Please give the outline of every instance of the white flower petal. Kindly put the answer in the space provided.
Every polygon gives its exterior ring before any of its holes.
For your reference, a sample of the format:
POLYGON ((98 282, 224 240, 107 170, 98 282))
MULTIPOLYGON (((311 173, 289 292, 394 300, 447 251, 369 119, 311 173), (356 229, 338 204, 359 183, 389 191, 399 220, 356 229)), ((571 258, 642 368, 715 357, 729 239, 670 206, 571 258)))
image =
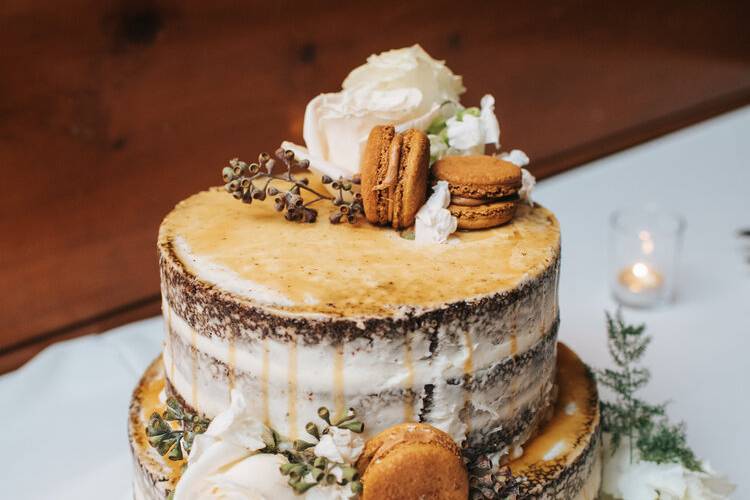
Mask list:
POLYGON ((353 70, 342 84, 342 92, 321 94, 308 103, 305 113, 303 135, 310 156, 311 164, 317 164, 319 170, 334 178, 341 176, 350 177, 359 171, 361 157, 370 131, 375 125, 394 124, 400 132, 410 127, 425 130, 441 112, 441 105, 447 101, 458 102, 460 94, 464 92, 461 77, 453 74, 442 61, 433 60, 419 45, 386 52, 368 57, 367 63, 353 70))
POLYGON ((455 116, 446 121, 447 129, 448 141, 451 147, 461 150, 470 150, 484 145, 484 135, 481 122, 479 118, 469 114, 464 114, 461 122, 455 116))
MULTIPOLYGON (((639 459, 638 451, 634 451, 634 458, 631 463, 630 448, 627 442, 623 442, 613 455, 605 449, 605 464, 602 481, 602 491, 615 498, 626 500, 652 500, 656 499, 693 500, 724 500, 734 490, 734 486, 723 477, 718 475, 705 463, 703 471, 692 471, 677 463, 665 463, 659 464, 639 459)), ((605 448, 610 446, 609 440, 605 438, 605 448)))
POLYGON ((496 148, 500 148, 500 128, 499 123, 494 111, 495 101, 494 97, 488 94, 483 96, 480 102, 481 111, 480 112, 480 117, 484 134, 484 144, 495 144, 496 148))
POLYGON ((505 152, 501 153, 499 157, 504 160, 511 162, 520 167, 523 167, 529 164, 530 160, 528 156, 522 151, 517 149, 514 149, 509 152, 505 152))
POLYGON ((536 179, 527 169, 523 168, 521 169, 522 175, 522 186, 519 192, 519 197, 530 205, 534 206, 533 205, 532 192, 536 183, 536 179))
POLYGON ((421 207, 416 216, 415 229, 415 241, 418 243, 446 243, 450 234, 456 231, 457 227, 457 219, 446 209, 450 202, 450 194, 448 190, 448 183, 445 181, 439 181, 433 188, 433 193, 428 199, 426 203, 421 207))
POLYGON ((331 427, 328 433, 323 435, 313 449, 315 456, 323 457, 333 462, 340 463, 353 464, 359 457, 363 450, 364 446, 364 441, 358 435, 347 429, 340 429, 336 427, 331 427))

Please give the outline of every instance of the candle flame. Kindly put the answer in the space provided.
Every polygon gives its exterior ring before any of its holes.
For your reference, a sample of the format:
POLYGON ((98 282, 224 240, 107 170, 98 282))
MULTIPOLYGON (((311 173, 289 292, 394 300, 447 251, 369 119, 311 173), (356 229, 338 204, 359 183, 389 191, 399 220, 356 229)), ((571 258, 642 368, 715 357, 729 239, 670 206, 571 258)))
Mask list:
POLYGON ((639 278, 643 278, 647 276, 650 271, 647 265, 641 262, 637 262, 632 267, 632 271, 633 275, 639 278))

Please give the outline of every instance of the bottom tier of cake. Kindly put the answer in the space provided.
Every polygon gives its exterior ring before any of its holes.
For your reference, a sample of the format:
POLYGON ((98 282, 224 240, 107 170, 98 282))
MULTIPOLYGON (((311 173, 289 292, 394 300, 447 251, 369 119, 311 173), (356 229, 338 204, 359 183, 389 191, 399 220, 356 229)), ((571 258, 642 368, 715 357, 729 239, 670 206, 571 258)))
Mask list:
MULTIPOLYGON (((508 463, 518 484, 519 498, 530 499, 572 499, 591 500, 597 497, 601 475, 600 428, 599 405, 595 382, 588 369, 576 355, 563 344, 558 344, 557 371, 558 396, 553 416, 537 436, 526 444, 523 454, 508 463)), ((163 411, 165 404, 165 377, 160 357, 147 370, 133 394, 129 418, 129 434, 134 463, 134 499, 139 500, 164 500, 173 491, 182 472, 185 461, 163 457, 149 444, 146 429, 150 415, 155 411, 163 411)))

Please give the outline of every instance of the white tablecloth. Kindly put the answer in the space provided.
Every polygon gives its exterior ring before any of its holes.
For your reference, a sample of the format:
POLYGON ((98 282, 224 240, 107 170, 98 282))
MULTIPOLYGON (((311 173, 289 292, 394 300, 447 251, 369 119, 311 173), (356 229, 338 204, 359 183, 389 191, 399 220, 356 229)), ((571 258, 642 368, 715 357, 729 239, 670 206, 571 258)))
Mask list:
MULTIPOLYGON (((535 198, 556 212, 563 228, 563 261, 560 294, 562 322, 560 336, 594 367, 608 364, 605 340, 604 311, 616 309, 607 288, 606 259, 607 216, 614 208, 655 201, 685 215, 688 223, 677 303, 655 311, 625 311, 627 319, 646 322, 654 341, 646 357, 654 378, 643 394, 652 401, 672 400, 670 415, 688 422, 690 444, 718 469, 728 473, 739 486, 734 498, 750 498, 750 423, 750 361, 750 241, 737 237, 737 229, 750 227, 750 108, 745 108, 539 183, 535 198)), ((17 371, 0 378, 0 497, 11 499, 73 499, 130 498, 131 465, 126 434, 126 420, 130 393, 145 367, 160 351, 162 335, 162 319, 153 318, 109 331, 53 345, 17 371)))

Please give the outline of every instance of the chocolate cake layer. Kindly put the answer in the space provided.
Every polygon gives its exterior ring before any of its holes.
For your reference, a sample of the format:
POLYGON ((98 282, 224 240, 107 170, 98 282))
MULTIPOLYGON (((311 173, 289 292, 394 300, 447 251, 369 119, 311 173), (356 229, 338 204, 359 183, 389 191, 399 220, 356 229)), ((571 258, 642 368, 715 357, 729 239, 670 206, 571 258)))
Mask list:
POLYGON ((598 497, 602 467, 599 399, 595 380, 588 368, 565 344, 558 344, 557 381, 559 393, 551 420, 540 430, 540 434, 528 443, 521 457, 509 464, 514 477, 518 480, 520 487, 520 497, 526 499, 563 499, 592 500, 598 497))

